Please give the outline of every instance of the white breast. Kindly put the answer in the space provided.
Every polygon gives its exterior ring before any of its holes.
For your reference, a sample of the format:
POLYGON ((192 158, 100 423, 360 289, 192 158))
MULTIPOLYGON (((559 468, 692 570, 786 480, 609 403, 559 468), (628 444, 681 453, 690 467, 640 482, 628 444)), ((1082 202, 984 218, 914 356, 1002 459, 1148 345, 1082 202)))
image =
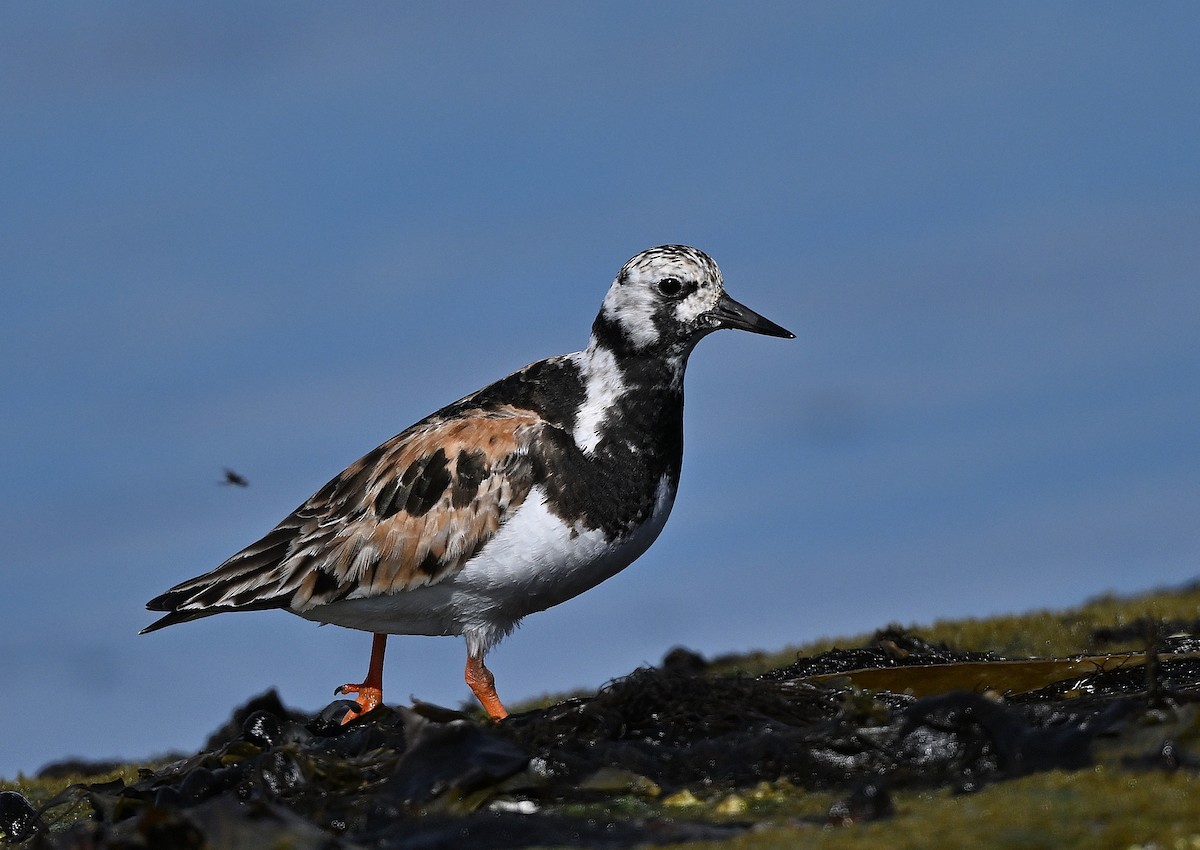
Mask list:
POLYGON ((522 507, 477 556, 452 580, 455 590, 453 605, 470 647, 485 650, 511 631, 522 617, 568 600, 616 574, 642 555, 663 530, 676 493, 665 475, 660 481, 652 515, 626 539, 609 541, 602 531, 570 527, 548 509, 543 488, 534 486, 522 507))

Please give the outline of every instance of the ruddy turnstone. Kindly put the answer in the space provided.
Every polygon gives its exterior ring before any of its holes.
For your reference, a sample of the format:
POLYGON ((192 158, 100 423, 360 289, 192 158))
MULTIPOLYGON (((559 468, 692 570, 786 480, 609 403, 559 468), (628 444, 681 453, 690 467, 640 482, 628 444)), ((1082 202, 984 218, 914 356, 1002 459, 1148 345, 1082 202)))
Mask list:
POLYGON ((671 245, 648 249, 626 262, 608 291, 585 350, 536 362, 428 416, 353 463, 261 538, 206 574, 181 583, 148 603, 149 610, 168 612, 142 633, 223 612, 282 609, 308 619, 374 633, 369 671, 363 682, 343 685, 336 692, 359 695, 343 723, 381 703, 384 653, 388 634, 463 635, 467 645, 465 680, 492 719, 507 716, 483 657, 527 615, 568 600, 616 574, 642 554, 661 532, 675 498, 682 458, 683 378, 688 357, 701 337, 724 327, 791 339, 795 335, 728 297, 714 260, 693 247, 671 245))

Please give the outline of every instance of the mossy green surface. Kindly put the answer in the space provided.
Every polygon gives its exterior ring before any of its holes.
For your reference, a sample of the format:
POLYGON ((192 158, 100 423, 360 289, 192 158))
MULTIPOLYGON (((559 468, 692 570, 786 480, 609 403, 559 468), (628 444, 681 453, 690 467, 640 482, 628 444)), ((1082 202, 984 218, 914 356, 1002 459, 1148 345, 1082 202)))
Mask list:
POLYGON ((39 805, 52 798, 69 785, 80 783, 101 783, 119 779, 127 783, 133 782, 137 778, 139 770, 150 765, 132 763, 111 771, 93 774, 76 774, 48 779, 37 778, 20 775, 15 779, 0 779, 0 791, 11 790, 21 793, 35 805, 39 805))
POLYGON ((564 812, 605 822, 634 818, 680 818, 755 825, 751 831, 717 842, 697 842, 662 846, 697 850, 725 848, 732 850, 783 850, 797 847, 834 850, 927 850, 931 848, 1046 848, 1050 850, 1200 850, 1200 774, 1193 772, 1132 771, 1114 766, 1102 765, 1079 771, 1053 771, 991 785, 973 794, 956 794, 946 790, 894 792, 894 817, 873 822, 843 825, 831 823, 829 812, 840 794, 802 790, 784 780, 733 793, 681 791, 658 800, 625 796, 592 806, 563 808, 564 812))
MULTIPOLYGON (((597 785, 597 802, 570 811, 599 821, 668 818, 754 825, 749 831, 716 844, 694 843, 673 846, 744 848, 750 850, 791 847, 836 848, 1020 847, 1039 848, 1200 848, 1200 771, 1194 769, 1132 768, 1121 761, 1126 754, 1153 746, 1116 749, 1099 742, 1094 753, 1098 765, 1075 771, 1052 771, 991 784, 976 793, 957 795, 946 789, 919 791, 903 789, 892 792, 894 816, 876 822, 831 826, 828 810, 844 793, 804 791, 785 780, 736 791, 689 788, 665 794, 650 786, 630 788, 624 778, 610 789, 597 785)), ((1124 598, 1104 596, 1071 609, 908 626, 907 630, 965 651, 989 651, 1010 658, 1071 656, 1089 652, 1145 649, 1145 641, 1132 637, 1127 642, 1096 645, 1095 629, 1124 627, 1142 620, 1195 621, 1200 615, 1200 585, 1124 598)), ((870 635, 815 642, 781 651, 717 659, 710 668, 712 675, 756 674, 832 648, 864 646, 870 635)), ((106 774, 0 781, 0 790, 17 790, 38 806, 75 782, 98 783, 114 779, 134 783, 140 769, 157 764, 131 764, 106 774)), ((59 809, 46 813, 56 831, 87 815, 86 805, 72 811, 59 809)), ((1193 714, 1173 734, 1195 753, 1200 733, 1193 714)), ((543 706, 554 700, 545 697, 536 703, 543 706)))
MULTIPOLYGON (((126 783, 133 783, 138 777, 139 771, 153 765, 132 763, 107 772, 90 774, 75 774, 52 778, 38 778, 21 775, 14 779, 0 779, 0 791, 15 791, 23 795, 35 808, 39 808, 69 786, 84 783, 91 784, 120 780, 126 783)), ((87 817, 90 813, 89 807, 85 805, 55 807, 44 814, 56 831, 87 817)), ((0 844, 6 843, 0 837, 0 844)))
POLYGON ((735 850, 778 850, 798 847, 835 850, 927 850, 931 848, 1044 848, 1056 850, 1093 850, 1147 848, 1190 850, 1200 847, 1200 777, 1194 773, 1134 772, 1102 766, 1073 772, 1054 771, 992 785, 970 795, 955 795, 948 791, 902 792, 894 794, 895 817, 870 823, 834 827, 827 823, 828 796, 798 792, 795 797, 755 803, 748 813, 759 824, 755 830, 719 843, 690 843, 685 846, 694 850, 720 847, 735 850))
MULTIPOLYGON (((1011 658, 1042 657, 1066 657, 1097 650, 1092 634, 1095 629, 1129 626, 1142 619, 1193 621, 1200 617, 1200 583, 1177 589, 1164 589, 1127 597, 1104 595, 1065 610, 1040 610, 1021 614, 909 624, 902 627, 932 642, 942 642, 962 651, 987 651, 1011 658)), ((756 675, 787 664, 799 657, 812 656, 832 649, 863 646, 871 639, 869 634, 826 638, 776 651, 751 653, 717 659, 711 671, 715 674, 742 673, 756 675)), ((1105 652, 1144 649, 1146 642, 1137 639, 1103 646, 1105 652)))

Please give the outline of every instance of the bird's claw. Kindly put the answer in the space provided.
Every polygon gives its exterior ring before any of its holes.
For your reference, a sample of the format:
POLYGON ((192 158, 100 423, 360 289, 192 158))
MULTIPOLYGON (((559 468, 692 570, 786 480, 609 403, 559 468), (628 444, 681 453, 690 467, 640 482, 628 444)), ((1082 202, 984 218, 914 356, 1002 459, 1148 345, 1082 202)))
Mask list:
POLYGON ((348 723, 377 707, 382 703, 382 688, 371 686, 361 683, 343 684, 334 690, 335 695, 357 694, 355 701, 357 706, 349 710, 342 720, 342 724, 348 723))

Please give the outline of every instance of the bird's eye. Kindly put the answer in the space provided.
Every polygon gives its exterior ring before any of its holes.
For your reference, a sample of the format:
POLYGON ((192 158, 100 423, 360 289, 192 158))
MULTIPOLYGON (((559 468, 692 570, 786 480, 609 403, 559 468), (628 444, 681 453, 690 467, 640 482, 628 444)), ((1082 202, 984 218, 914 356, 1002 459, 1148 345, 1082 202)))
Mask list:
POLYGON ((659 291, 664 297, 673 298, 679 296, 684 290, 683 284, 678 278, 668 277, 659 281, 657 285, 659 291))

